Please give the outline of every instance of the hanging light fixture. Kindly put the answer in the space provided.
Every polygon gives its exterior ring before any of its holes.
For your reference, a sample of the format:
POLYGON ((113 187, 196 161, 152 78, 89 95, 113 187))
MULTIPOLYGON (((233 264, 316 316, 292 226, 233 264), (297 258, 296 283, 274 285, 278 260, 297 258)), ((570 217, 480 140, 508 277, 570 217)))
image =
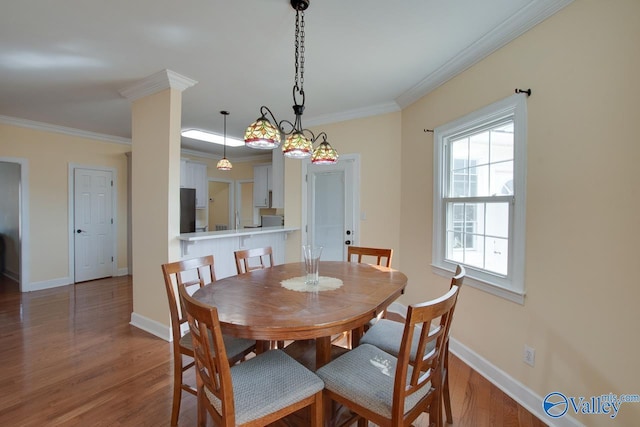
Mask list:
POLYGON ((280 146, 282 135, 287 136, 282 149, 286 157, 303 159, 311 156, 313 164, 332 164, 337 162, 338 154, 328 142, 326 133, 322 132, 316 136, 308 129, 302 129, 301 117, 305 109, 304 77, 305 29, 304 12, 310 4, 310 0, 290 0, 290 4, 296 11, 295 40, 295 76, 293 90, 293 107, 295 118, 293 123, 287 120, 277 121, 272 112, 265 105, 260 108, 260 117, 246 129, 244 138, 246 146, 259 149, 273 149, 280 146), (322 137, 322 141, 317 148, 313 150, 313 144, 322 137), (267 114, 271 117, 273 123, 268 119, 267 114), (291 129, 285 131, 285 126, 291 129))
POLYGON ((220 170, 226 171, 231 170, 233 166, 232 165, 230 161, 226 158, 226 119, 230 112, 226 111, 220 111, 220 114, 222 114, 224 118, 224 139, 223 158, 217 162, 217 169, 220 170))

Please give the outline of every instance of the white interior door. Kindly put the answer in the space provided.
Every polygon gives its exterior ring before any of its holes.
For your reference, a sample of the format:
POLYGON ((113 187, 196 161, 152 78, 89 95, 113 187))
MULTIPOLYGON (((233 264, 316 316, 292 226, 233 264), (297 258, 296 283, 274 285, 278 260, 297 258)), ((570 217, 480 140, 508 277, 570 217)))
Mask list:
POLYGON ((314 165, 307 162, 306 173, 307 178, 306 195, 306 219, 307 243, 324 246, 321 259, 327 261, 340 261, 346 259, 346 245, 355 244, 358 235, 359 199, 358 179, 359 175, 359 157, 354 155, 349 156, 345 155, 334 165, 314 165))
POLYGON ((75 282, 79 282, 96 279, 113 275, 113 234, 112 201, 113 181, 112 172, 108 171, 75 168, 74 173, 74 212, 75 282))

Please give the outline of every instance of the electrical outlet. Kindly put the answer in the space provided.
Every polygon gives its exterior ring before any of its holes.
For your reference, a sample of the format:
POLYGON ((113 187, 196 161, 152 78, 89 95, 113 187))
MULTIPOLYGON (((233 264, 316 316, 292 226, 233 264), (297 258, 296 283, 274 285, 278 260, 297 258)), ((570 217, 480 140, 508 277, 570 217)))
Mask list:
POLYGON ((533 367, 535 363, 535 349, 525 344, 524 347, 523 357, 523 361, 527 364, 533 367))

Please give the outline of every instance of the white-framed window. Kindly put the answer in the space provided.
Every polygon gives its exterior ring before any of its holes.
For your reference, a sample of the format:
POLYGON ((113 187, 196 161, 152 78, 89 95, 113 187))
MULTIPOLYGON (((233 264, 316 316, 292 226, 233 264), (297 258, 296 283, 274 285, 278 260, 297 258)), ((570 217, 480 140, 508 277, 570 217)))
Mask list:
POLYGON ((463 264, 466 269, 465 285, 470 285, 519 303, 524 303, 525 216, 526 190, 526 144, 527 126, 526 95, 515 94, 434 130, 433 266, 436 273, 449 276, 457 264, 463 264))

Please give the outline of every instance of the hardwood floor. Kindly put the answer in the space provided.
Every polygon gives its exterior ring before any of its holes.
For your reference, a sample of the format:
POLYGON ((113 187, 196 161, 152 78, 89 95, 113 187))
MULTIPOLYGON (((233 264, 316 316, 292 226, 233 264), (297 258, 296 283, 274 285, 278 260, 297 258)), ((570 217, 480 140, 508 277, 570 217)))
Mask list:
MULTIPOLYGON (((29 293, 21 294, 16 283, 0 276, 0 426, 169 426, 171 406, 172 367, 171 344, 129 325, 132 308, 131 277, 117 277, 29 293)), ((454 356, 450 362, 452 375, 450 380, 454 422, 453 426, 511 426, 536 427, 545 425, 498 389, 454 356)), ((179 426, 196 426, 196 402, 193 396, 183 395, 179 426)), ((424 415, 416 422, 416 427, 428 426, 424 415)), ((194 382, 192 369, 187 378, 194 382)), ((158 292, 165 291, 159 283, 158 292)))

